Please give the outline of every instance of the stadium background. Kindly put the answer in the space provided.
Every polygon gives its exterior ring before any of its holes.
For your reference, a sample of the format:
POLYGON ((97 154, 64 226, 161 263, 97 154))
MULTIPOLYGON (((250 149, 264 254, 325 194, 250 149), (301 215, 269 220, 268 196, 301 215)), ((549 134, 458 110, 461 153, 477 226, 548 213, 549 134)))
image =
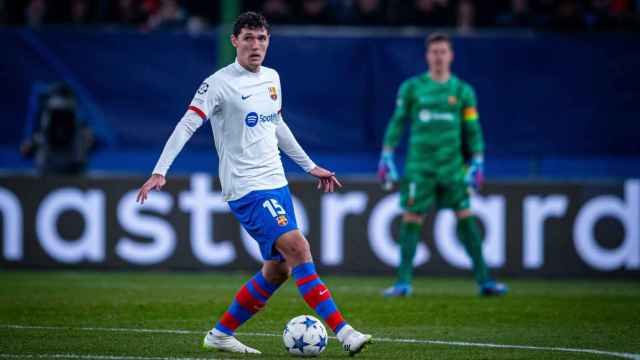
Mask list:
MULTIPOLYGON (((375 179, 382 135, 393 108, 396 89, 403 79, 424 70, 424 37, 439 29, 452 35, 456 54, 452 71, 475 86, 486 143, 486 188, 472 200, 485 231, 485 256, 494 273, 516 289, 508 302, 481 305, 459 298, 472 296, 469 263, 455 238, 452 215, 446 211, 429 216, 416 261, 417 303, 408 302, 397 319, 408 318, 431 300, 432 312, 442 305, 451 316, 438 326, 419 314, 413 317, 429 325, 434 338, 506 343, 569 346, 639 353, 637 326, 627 321, 636 317, 640 266, 640 151, 637 102, 640 97, 640 2, 631 0, 485 1, 424 0, 178 1, 173 0, 93 1, 0 0, 0 78, 4 86, 0 87, 0 234, 4 308, 0 329, 36 354, 39 347, 22 338, 41 330, 17 330, 5 324, 34 325, 34 317, 17 303, 29 304, 30 288, 43 293, 31 310, 58 298, 46 298, 45 282, 71 288, 77 299, 61 305, 59 318, 42 309, 41 320, 45 325, 67 324, 63 315, 79 307, 81 313, 69 326, 92 326, 98 321, 116 327, 136 326, 137 297, 124 295, 128 317, 98 318, 81 304, 110 299, 106 293, 95 298, 81 290, 109 282, 128 289, 136 282, 183 285, 194 294, 209 295, 195 284, 200 279, 241 284, 238 276, 258 269, 257 249, 235 222, 218 192, 217 161, 208 125, 198 131, 174 163, 164 192, 153 194, 144 209, 135 205, 133 195, 149 174, 165 142, 202 80, 233 59, 228 43, 229 24, 241 10, 263 10, 274 26, 265 65, 277 69, 282 79, 285 119, 314 161, 336 171, 346 186, 335 196, 316 193, 311 179, 285 158, 302 230, 308 235, 321 272, 338 276, 328 281, 350 288, 355 280, 344 275, 374 275, 387 277, 361 277, 362 293, 375 298, 383 285, 389 285, 398 256, 395 242, 400 214, 395 195, 383 192, 375 179), (67 82, 78 100, 77 116, 92 130, 95 141, 85 175, 42 175, 20 150, 39 125, 39 97, 54 83, 67 82), (204 270, 214 275, 161 273, 92 273, 96 270, 204 270), (501 321, 517 321, 519 326, 555 336, 556 341, 494 325, 501 321), (544 304, 543 295, 558 301, 534 314, 519 311, 544 304), (497 321, 450 307, 451 299, 497 321), (572 313, 578 295, 585 313, 572 313), (52 270, 78 270, 77 276, 52 270), (581 328, 594 328, 593 334, 581 333, 581 328), (557 323, 543 320, 556 313, 557 323)), ((442 352, 444 358, 517 356, 521 353, 442 352)), ((258 324, 278 330, 289 314, 282 311, 258 324)), ((401 335, 392 318, 380 319, 380 334, 401 335)), ((112 349, 96 340, 87 351, 110 355, 112 349)), ((214 306, 222 312, 234 289, 212 288, 228 295, 214 306)), ((360 308, 376 313, 384 305, 372 300, 360 308)), ((150 357, 175 353, 176 349, 144 351, 150 357)), ((162 318, 162 308, 140 313, 162 318)), ((190 321, 189 329, 207 328, 202 322, 190 321)), ((422 358, 419 347, 406 358, 422 358)), ((191 312, 177 305, 177 317, 191 312)), ((336 290, 337 295, 349 299, 347 290, 336 290)), ((79 351, 74 343, 64 348, 79 351)), ((142 355, 132 347, 128 354, 142 355)))

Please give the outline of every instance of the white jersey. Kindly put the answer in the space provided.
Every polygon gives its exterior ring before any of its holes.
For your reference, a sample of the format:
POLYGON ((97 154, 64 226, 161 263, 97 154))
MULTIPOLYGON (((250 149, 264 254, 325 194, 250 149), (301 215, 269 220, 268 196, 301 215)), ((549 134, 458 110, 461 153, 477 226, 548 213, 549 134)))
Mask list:
POLYGON ((274 189, 287 185, 278 146, 307 172, 316 167, 294 138, 281 116, 282 94, 279 76, 275 70, 262 66, 257 73, 248 71, 236 61, 213 74, 204 81, 197 91, 185 115, 177 126, 167 143, 153 173, 164 175, 184 144, 204 121, 209 120, 213 131, 215 145, 219 158, 219 174, 224 198, 228 201, 239 199, 251 191, 274 189))

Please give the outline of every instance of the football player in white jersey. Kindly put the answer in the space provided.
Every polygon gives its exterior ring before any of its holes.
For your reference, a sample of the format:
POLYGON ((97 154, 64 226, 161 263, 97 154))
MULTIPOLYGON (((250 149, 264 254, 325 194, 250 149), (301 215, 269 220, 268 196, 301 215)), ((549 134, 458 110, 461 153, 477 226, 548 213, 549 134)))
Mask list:
POLYGON ((292 275, 303 298, 332 329, 345 350, 351 355, 358 353, 371 341, 371 336, 357 331, 346 322, 333 300, 330 292, 316 273, 308 241, 298 229, 291 199, 278 149, 283 151, 308 173, 318 178, 318 187, 329 193, 341 185, 334 173, 314 164, 298 143, 284 121, 281 112, 282 94, 279 76, 275 70, 262 66, 270 40, 270 26, 262 15, 252 12, 239 15, 234 25, 231 41, 236 50, 236 61, 218 71, 204 81, 198 89, 188 109, 168 140, 151 176, 141 188, 138 195, 138 202, 143 203, 151 190, 159 190, 166 182, 165 175, 174 159, 197 128, 208 120, 213 130, 215 145, 220 160, 219 173, 223 194, 236 218, 258 243, 264 260, 262 268, 239 290, 228 309, 204 339, 203 347, 242 353, 261 353, 234 338, 235 330, 264 306, 271 295, 292 275))

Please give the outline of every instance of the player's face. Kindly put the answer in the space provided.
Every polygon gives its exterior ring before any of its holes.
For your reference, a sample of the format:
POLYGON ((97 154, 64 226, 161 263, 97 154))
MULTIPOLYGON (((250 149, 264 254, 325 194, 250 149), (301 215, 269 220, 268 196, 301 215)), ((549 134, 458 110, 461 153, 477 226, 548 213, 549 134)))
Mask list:
POLYGON ((428 47, 426 54, 426 58, 430 71, 435 72, 449 72, 451 64, 453 60, 453 53, 449 43, 445 41, 431 43, 428 47))
POLYGON ((231 38, 231 42, 236 49, 238 61, 242 66, 252 71, 256 71, 259 68, 263 61, 269 44, 269 35, 266 29, 264 28, 255 29, 243 28, 238 36, 232 35, 231 38))

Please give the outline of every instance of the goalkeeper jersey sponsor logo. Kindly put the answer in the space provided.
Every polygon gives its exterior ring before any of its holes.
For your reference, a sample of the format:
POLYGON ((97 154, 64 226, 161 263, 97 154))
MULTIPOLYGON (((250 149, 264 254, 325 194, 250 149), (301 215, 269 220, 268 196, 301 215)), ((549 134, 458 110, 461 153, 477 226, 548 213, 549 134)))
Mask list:
POLYGON ((447 112, 432 112, 426 109, 424 109, 419 112, 418 117, 421 122, 438 121, 453 121, 455 116, 451 113, 447 112))

